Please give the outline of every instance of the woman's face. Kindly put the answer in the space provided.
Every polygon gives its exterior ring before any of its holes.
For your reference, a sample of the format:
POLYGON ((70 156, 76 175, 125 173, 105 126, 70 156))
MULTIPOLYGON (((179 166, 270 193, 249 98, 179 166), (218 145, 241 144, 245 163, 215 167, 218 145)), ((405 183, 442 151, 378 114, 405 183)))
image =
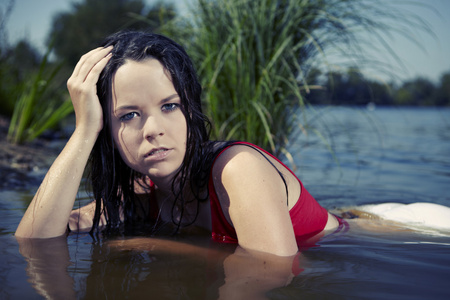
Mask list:
POLYGON ((185 117, 181 110, 180 99, 170 78, 159 61, 155 59, 148 59, 140 62, 130 60, 118 69, 113 79, 113 93, 111 111, 112 132, 116 147, 119 151, 122 158, 129 167, 143 174, 147 175, 156 183, 170 183, 174 176, 181 166, 186 150, 187 127, 185 117))

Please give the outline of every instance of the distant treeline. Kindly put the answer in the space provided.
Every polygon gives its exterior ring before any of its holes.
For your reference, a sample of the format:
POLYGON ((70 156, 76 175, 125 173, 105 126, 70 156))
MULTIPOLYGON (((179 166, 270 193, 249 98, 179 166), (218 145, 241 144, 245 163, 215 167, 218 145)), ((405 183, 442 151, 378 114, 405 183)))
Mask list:
POLYGON ((384 51, 390 48, 386 44, 393 32, 402 32, 406 38, 413 40, 417 33, 431 34, 432 30, 421 20, 421 16, 407 13, 408 6, 418 4, 412 0, 401 1, 404 5, 397 5, 395 1, 327 0, 308 1, 300 0, 192 0, 190 12, 180 15, 174 1, 154 1, 153 6, 142 0, 76 0, 68 10, 55 13, 46 40, 47 51, 43 56, 27 38, 11 45, 7 42, 6 21, 16 0, 4 0, 0 5, 0 114, 11 119, 8 140, 17 143, 27 142, 49 128, 58 129, 48 124, 63 120, 71 107, 66 81, 81 56, 98 45, 108 35, 121 29, 145 30, 169 36, 186 48, 196 66, 203 89, 203 105, 205 113, 213 120, 211 135, 214 140, 245 140, 266 149, 277 155, 282 152, 298 119, 291 117, 292 110, 286 108, 300 105, 303 110, 306 103, 330 105, 365 105, 370 102, 380 105, 421 105, 450 106, 450 70, 438 84, 425 79, 417 79, 397 85, 374 81, 361 75, 358 69, 347 69, 342 64, 336 63, 341 72, 322 73, 310 68, 328 66, 327 50, 332 49, 333 56, 345 60, 350 57, 355 65, 365 70, 375 67, 383 74, 389 73, 385 66, 364 53, 359 45, 380 45, 377 50, 384 51), (308 74, 304 81, 299 82, 299 77, 308 74))
POLYGON ((308 80, 310 85, 314 88, 304 96, 310 104, 333 105, 365 105, 370 102, 380 105, 395 105, 424 106, 450 106, 450 71, 443 74, 437 84, 426 78, 418 78, 406 81, 400 84, 386 83, 365 78, 357 69, 348 69, 347 72, 331 72, 324 75, 317 71, 311 73, 308 80))

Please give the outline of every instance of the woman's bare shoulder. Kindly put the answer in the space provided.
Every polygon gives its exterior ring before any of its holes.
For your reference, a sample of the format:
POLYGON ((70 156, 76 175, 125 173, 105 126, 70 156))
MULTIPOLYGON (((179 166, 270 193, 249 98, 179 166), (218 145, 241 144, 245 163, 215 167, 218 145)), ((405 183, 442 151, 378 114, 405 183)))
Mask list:
POLYGON ((237 173, 241 173, 254 172, 256 168, 264 167, 266 164, 270 164, 261 152, 251 147, 245 145, 241 145, 237 144, 227 148, 220 155, 216 160, 213 167, 213 173, 215 174, 219 173, 221 174, 224 172, 233 174, 237 173))

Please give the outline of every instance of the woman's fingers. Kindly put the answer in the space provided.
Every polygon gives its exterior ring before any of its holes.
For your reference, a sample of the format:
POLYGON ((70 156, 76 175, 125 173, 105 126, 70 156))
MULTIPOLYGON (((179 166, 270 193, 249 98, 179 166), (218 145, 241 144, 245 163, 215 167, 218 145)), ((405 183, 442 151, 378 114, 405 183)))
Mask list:
POLYGON ((94 64, 92 68, 89 71, 85 79, 84 78, 85 83, 92 84, 96 85, 100 75, 102 71, 108 62, 112 55, 110 51, 106 56, 104 56, 101 60, 94 64))
POLYGON ((82 82, 86 78, 90 71, 97 63, 108 55, 111 51, 113 47, 111 46, 106 48, 102 47, 96 48, 85 54, 81 57, 74 70, 71 77, 82 79, 82 82))
POLYGON ((83 65, 80 70, 80 79, 84 79, 84 82, 91 81, 88 83, 92 83, 96 84, 99 76, 101 72, 111 56, 112 47, 111 47, 100 50, 99 52, 95 52, 92 56, 88 57, 87 61, 83 65))
POLYGON ((77 64, 73 72, 71 77, 67 80, 67 86, 72 97, 72 101, 77 100, 73 97, 78 98, 80 93, 88 93, 96 92, 95 88, 100 74, 104 67, 105 67, 111 56, 112 46, 105 48, 98 48, 93 50, 82 56, 80 60, 77 64))
POLYGON ((98 48, 93 50, 82 56, 82 57, 75 68, 72 75, 67 82, 67 86, 73 102, 75 103, 88 97, 89 98, 96 97, 96 85, 101 72, 109 60, 111 56, 112 47, 108 47, 106 48, 98 48))

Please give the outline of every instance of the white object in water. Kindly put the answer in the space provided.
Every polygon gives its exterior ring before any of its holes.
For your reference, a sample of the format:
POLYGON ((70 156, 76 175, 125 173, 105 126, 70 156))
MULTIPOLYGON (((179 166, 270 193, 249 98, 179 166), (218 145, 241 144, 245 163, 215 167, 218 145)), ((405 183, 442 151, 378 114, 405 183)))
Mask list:
POLYGON ((432 203, 419 203, 410 204, 394 203, 375 204, 371 205, 364 205, 357 208, 359 210, 376 215, 384 219, 393 221, 413 226, 417 226, 441 230, 450 230, 450 207, 432 203))

